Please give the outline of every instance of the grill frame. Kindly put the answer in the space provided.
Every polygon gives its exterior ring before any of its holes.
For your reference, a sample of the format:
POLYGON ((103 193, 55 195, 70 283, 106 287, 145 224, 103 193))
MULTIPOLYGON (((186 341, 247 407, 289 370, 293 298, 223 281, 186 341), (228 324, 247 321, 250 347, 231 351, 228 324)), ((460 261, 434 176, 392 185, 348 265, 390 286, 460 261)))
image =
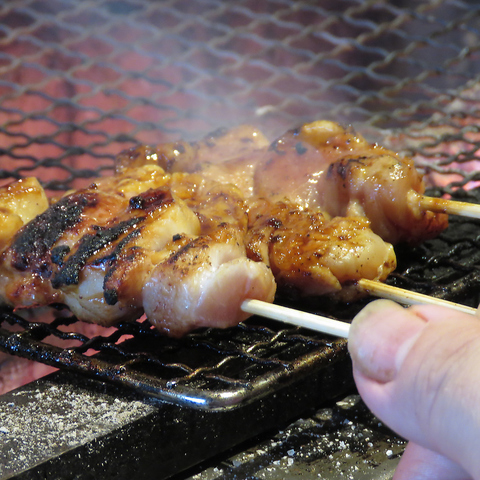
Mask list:
MULTIPOLYGON (((239 349, 222 352, 221 342, 215 340, 215 333, 211 331, 190 334, 180 341, 182 348, 189 350, 186 355, 198 356, 197 351, 213 350, 223 355, 216 365, 209 365, 212 358, 194 362, 195 366, 182 365, 182 354, 175 363, 165 367, 185 370, 183 376, 172 377, 148 374, 135 367, 135 361, 159 362, 158 357, 151 352, 147 353, 142 345, 147 335, 149 343, 157 341, 159 336, 147 322, 120 325, 111 336, 113 342, 106 341, 101 337, 88 338, 84 335, 59 331, 63 322, 59 319, 51 324, 43 322, 29 322, 9 311, 0 315, 0 321, 24 327, 21 332, 0 328, 0 350, 49 365, 127 387, 145 395, 186 407, 203 410, 226 410, 239 407, 269 395, 294 382, 325 369, 332 363, 346 361, 346 342, 342 340, 326 339, 296 329, 275 331, 262 325, 258 327, 243 324, 230 330, 254 337, 257 331, 268 332, 269 341, 260 343, 251 341, 245 352, 239 349), (286 340, 290 342, 290 349, 303 344, 318 345, 309 352, 283 361, 278 358, 288 352, 289 347, 281 344, 286 340), (51 335, 84 341, 81 346, 68 348, 57 346, 41 340, 51 335), (243 380, 235 377, 248 373, 248 362, 265 365, 270 370, 266 373, 254 374, 243 380), (243 357, 247 363, 234 367, 230 377, 221 373, 227 362, 234 362, 243 357), (127 340, 119 345, 113 343, 116 339, 136 332, 138 337, 132 353, 131 340, 127 340), (247 352, 255 348, 275 352, 277 357, 257 355, 247 352), (94 356, 88 356, 83 353, 97 343, 101 344, 95 348, 101 352, 94 356), (125 358, 134 358, 124 362, 112 361, 112 355, 116 353, 125 358)), ((161 342, 169 350, 175 341, 163 338, 161 342)), ((232 337, 231 332, 221 332, 228 339, 232 337)), ((66 323, 77 321, 73 316, 66 323)))

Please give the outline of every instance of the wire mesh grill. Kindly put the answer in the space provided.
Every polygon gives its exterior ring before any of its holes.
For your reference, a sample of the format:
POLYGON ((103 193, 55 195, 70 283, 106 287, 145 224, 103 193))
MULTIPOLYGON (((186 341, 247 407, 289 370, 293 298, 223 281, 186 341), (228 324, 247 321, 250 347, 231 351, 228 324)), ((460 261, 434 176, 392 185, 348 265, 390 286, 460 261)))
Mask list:
POLYGON ((126 386, 142 393, 188 407, 213 410, 240 406, 272 393, 307 374, 312 374, 328 367, 332 361, 338 362, 346 356, 344 341, 323 338, 310 332, 302 332, 298 329, 280 329, 276 326, 244 324, 229 330, 205 330, 193 333, 180 340, 175 340, 163 337, 146 321, 121 324, 104 335, 98 335, 92 338, 71 331, 71 325, 77 321, 75 317, 57 318, 51 322, 26 320, 12 312, 4 311, 0 317, 0 349, 34 360, 126 386))
MULTIPOLYGON (((80 186, 111 170, 116 153, 139 143, 155 144, 180 138, 195 139, 220 127, 250 122, 272 137, 303 122, 323 118, 353 125, 368 137, 413 156, 432 185, 443 185, 442 190, 455 195, 455 189, 480 180, 476 165, 479 147, 480 6, 471 1, 399 2, 351 0, 299 1, 169 0, 158 2, 139 0, 103 0, 76 2, 72 0, 20 0, 0 4, 0 178, 5 181, 35 174, 51 192, 80 186)), ((332 342, 298 330, 249 323, 221 333, 211 330, 190 335, 180 342, 160 338, 147 323, 126 324, 98 339, 73 333, 71 323, 62 316, 51 323, 36 320, 28 323, 6 311, 1 324, 2 349, 45 362, 115 380, 171 400, 212 407, 241 403, 278 387, 279 379, 316 370, 333 357, 345 354, 344 342, 332 342), (209 353, 202 363, 197 352, 209 353)), ((389 282, 423 292, 476 304, 478 227, 475 222, 462 222, 463 244, 443 236, 403 255, 414 260, 404 265, 399 251, 400 267, 389 282)), ((351 307, 313 299, 309 309, 348 320, 363 303, 351 307)))
MULTIPOLYGON (((76 179, 90 177, 110 168, 114 154, 139 142, 154 144, 170 139, 195 139, 213 129, 245 122, 259 125, 269 136, 311 119, 325 118, 357 125, 361 130, 397 138, 397 129, 402 129, 403 140, 415 139, 415 150, 432 157, 421 145, 432 141, 424 130, 431 123, 448 125, 448 140, 456 137, 470 148, 469 161, 478 149, 466 132, 476 132, 475 120, 467 127, 454 122, 445 108, 475 88, 480 70, 479 7, 475 2, 457 1, 417 2, 394 2, 351 0, 315 2, 309 1, 270 0, 266 2, 209 0, 149 2, 141 0, 104 1, 42 0, 21 0, 0 5, 0 143, 2 150, 2 178, 34 174, 43 178, 50 188, 64 189, 76 179), (410 135, 411 122, 417 122, 415 131, 410 135)), ((478 101, 471 104, 470 117, 477 119, 478 101)), ((443 165, 454 160, 451 155, 436 161, 443 165)), ((411 141, 399 141, 396 146, 409 148, 411 141)))

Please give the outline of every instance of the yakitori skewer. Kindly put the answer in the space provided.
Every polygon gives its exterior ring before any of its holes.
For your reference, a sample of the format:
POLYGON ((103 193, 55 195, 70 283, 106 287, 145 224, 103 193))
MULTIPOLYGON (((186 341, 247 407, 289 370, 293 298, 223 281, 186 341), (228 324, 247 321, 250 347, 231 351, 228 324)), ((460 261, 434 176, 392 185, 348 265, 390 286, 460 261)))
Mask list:
MULTIPOLYGON (((340 337, 347 338, 349 334, 350 324, 345 322, 290 308, 257 300, 246 300, 241 304, 241 309, 245 312, 303 327, 331 335, 340 337)), ((423 304, 442 306, 450 308, 463 313, 472 314, 476 314, 476 309, 452 302, 394 287, 375 281, 363 279, 356 283, 363 291, 372 295, 393 300, 406 305, 423 304)))

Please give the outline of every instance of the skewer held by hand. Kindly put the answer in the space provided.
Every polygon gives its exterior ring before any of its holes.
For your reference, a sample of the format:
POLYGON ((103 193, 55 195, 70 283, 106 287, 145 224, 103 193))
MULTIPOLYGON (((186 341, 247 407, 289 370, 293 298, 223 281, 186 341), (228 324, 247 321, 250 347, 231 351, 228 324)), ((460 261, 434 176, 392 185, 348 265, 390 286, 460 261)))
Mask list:
POLYGON ((475 315, 477 310, 474 308, 445 300, 418 293, 397 287, 391 286, 378 281, 362 279, 357 282, 358 287, 364 292, 377 297, 384 298, 396 301, 399 303, 407 305, 424 304, 442 306, 450 308, 465 313, 475 315))

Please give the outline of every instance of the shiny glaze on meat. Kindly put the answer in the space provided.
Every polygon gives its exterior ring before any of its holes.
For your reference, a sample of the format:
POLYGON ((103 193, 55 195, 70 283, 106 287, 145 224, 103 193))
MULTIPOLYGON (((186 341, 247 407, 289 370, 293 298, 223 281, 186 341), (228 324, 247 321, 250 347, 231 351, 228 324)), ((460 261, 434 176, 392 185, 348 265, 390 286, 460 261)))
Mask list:
POLYGON ((347 286, 362 278, 385 280, 388 275, 396 266, 396 259, 392 245, 385 242, 370 230, 368 223, 365 219, 337 217, 330 219, 317 210, 301 209, 297 206, 286 201, 270 202, 264 199, 252 203, 249 213, 249 225, 247 249, 250 257, 267 264, 271 267, 279 286, 293 288, 302 295, 318 295, 345 292, 347 286))

